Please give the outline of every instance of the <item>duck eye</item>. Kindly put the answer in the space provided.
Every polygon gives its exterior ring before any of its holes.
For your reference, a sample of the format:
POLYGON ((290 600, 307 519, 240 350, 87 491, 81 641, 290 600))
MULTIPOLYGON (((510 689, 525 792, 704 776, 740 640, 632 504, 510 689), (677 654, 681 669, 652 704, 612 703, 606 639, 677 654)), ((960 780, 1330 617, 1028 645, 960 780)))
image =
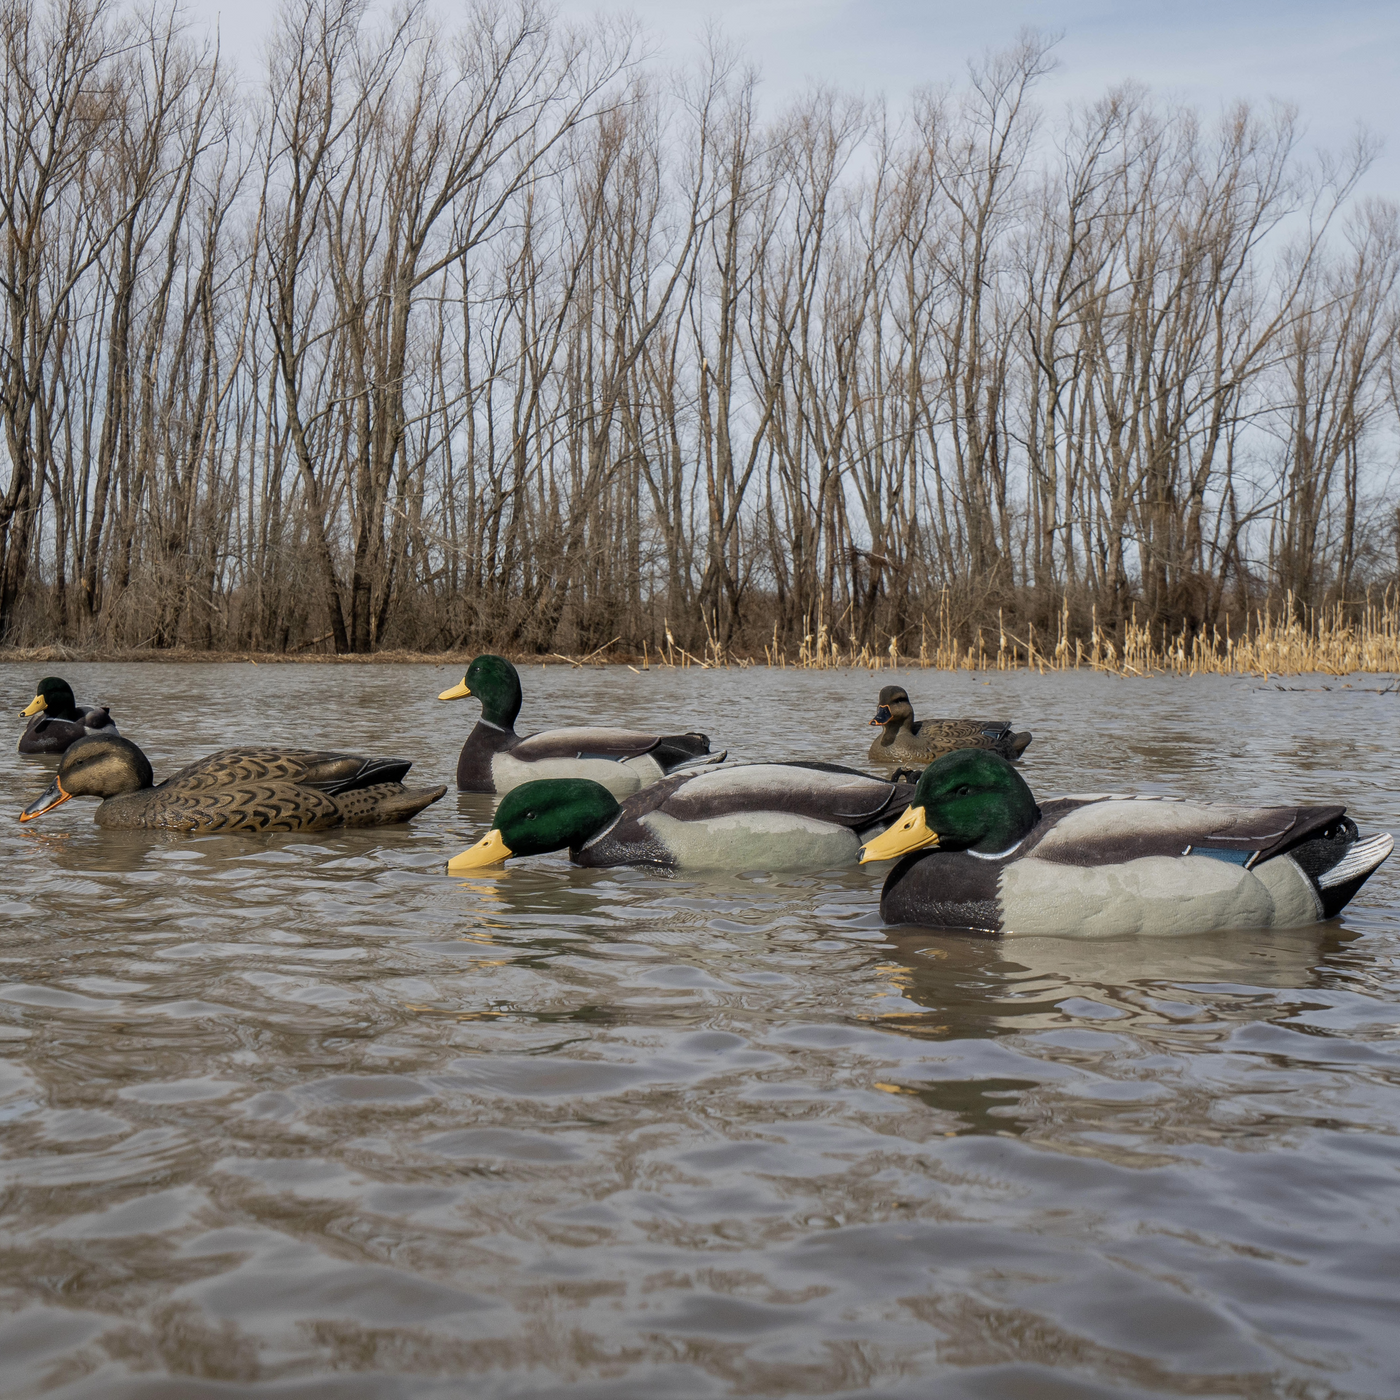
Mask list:
POLYGON ((962 796, 969 795, 971 790, 969 785, 965 784, 956 789, 955 795, 962 796))

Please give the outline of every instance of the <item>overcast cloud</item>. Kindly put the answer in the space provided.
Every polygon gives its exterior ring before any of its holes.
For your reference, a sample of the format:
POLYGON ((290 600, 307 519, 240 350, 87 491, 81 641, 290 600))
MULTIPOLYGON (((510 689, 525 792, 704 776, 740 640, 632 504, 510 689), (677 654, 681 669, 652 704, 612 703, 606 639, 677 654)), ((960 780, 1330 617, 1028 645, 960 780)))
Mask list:
MULTIPOLYGON (((678 4, 673 0, 640 0, 626 7, 641 20, 661 61, 681 64, 695 53, 699 34, 713 21, 759 66, 770 103, 818 81, 902 101, 918 86, 958 80, 969 58, 1010 43, 1024 24, 1064 35, 1056 51, 1059 66, 1040 86, 1039 101, 1051 111, 1131 78, 1210 112, 1239 97, 1296 103, 1307 126, 1307 143, 1337 150, 1349 144, 1361 122, 1386 143, 1363 188, 1372 193, 1400 199, 1400 154, 1395 141, 1400 110, 1400 5, 1393 0, 1335 0, 1331 3, 1266 0, 1061 0, 1053 5, 1030 0, 863 0, 715 0, 678 4)), ((194 23, 220 27, 223 48, 249 77, 261 70, 260 47, 277 6, 270 0, 250 0, 233 7, 215 0, 190 0, 186 10, 194 23)), ((564 0, 560 11, 570 18, 585 19, 601 7, 581 0, 564 0)), ((450 18, 452 6, 438 6, 450 18)))

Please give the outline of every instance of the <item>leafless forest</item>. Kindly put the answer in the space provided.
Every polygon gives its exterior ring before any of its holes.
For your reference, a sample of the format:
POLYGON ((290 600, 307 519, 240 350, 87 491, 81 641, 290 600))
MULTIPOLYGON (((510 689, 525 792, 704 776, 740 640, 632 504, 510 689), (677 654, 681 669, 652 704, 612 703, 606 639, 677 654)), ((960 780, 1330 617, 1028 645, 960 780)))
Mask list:
POLYGON ((0 582, 0 640, 136 647, 570 650, 659 642, 796 647, 820 626, 843 643, 917 650, 920 617, 940 613, 964 634, 1004 618, 1120 629, 1129 618, 1200 632, 1261 605, 1351 603, 1397 578, 1397 209, 1356 195, 1368 147, 1319 157, 1288 109, 1187 111, 1128 87, 1072 112, 1041 111, 1035 89, 1054 54, 1033 34, 900 108, 829 90, 770 111, 744 59, 715 42, 689 71, 659 71, 623 23, 570 32, 533 0, 482 5, 443 30, 415 3, 373 14, 355 0, 287 0, 260 74, 229 73, 203 34, 112 0, 2 0, 3 81, 0 582))

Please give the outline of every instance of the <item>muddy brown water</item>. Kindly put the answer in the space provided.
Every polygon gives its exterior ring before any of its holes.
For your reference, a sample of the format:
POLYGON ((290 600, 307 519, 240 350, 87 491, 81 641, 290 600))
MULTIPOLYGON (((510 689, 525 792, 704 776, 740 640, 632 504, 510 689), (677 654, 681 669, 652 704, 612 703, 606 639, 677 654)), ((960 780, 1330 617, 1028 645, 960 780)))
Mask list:
MULTIPOLYGON (((483 830, 493 799, 452 793, 409 827, 311 836, 173 838, 99 831, 84 800, 21 828, 12 816, 48 782, 53 764, 13 753, 35 668, 4 665, 0 689, 14 732, 0 763, 0 1224, 0 1394, 69 1398, 849 1396, 1029 1397, 1395 1397, 1400 1380, 1400 861, 1384 866, 1340 921, 1297 932, 1154 941, 978 940, 885 929, 876 908, 883 868, 717 879, 578 869, 550 856, 474 881, 447 879, 443 862, 483 830)), ((1367 693, 1378 681, 1190 679, 906 673, 920 710, 1007 716, 1036 732, 1023 771, 1037 792, 1134 789, 1252 800, 1345 801, 1364 830, 1400 830, 1400 696, 1367 693)), ((433 699, 457 674, 428 666, 72 665, 62 668, 82 698, 104 700, 162 773, 234 741, 313 743, 414 759, 414 779, 447 782, 476 705, 433 699)), ((864 761, 874 696, 888 675, 551 669, 526 672, 523 727, 602 720, 704 730, 736 756, 864 761)))

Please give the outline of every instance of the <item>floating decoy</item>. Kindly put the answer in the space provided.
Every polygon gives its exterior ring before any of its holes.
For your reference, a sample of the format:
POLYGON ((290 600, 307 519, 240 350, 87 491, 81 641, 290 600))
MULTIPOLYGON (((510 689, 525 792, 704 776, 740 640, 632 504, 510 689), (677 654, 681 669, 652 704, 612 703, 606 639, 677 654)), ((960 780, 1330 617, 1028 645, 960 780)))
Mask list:
POLYGON ((77 705, 72 687, 62 678, 46 677, 39 682, 34 700, 18 714, 30 720, 18 743, 18 753, 61 755, 77 740, 95 733, 117 734, 118 730, 106 706, 77 705))
POLYGON ((1394 847, 1390 834, 1362 837, 1342 806, 1249 806, 1142 795, 1093 794, 1055 798, 1038 807, 1030 789, 1008 761, 986 751, 964 750, 942 757, 923 771, 908 811, 862 851, 861 862, 903 857, 885 880, 879 908, 887 923, 1003 934, 1087 937, 1129 934, 1195 934, 1220 930, 1297 927, 1333 917, 1342 910, 1394 847))
POLYGON ((473 659, 461 683, 439 694, 440 701, 474 696, 482 703, 481 717, 460 751, 456 782, 461 791, 506 793, 523 782, 551 778, 589 778, 604 786, 614 797, 624 797, 695 761, 718 763, 725 755, 710 755, 708 736, 698 733, 663 735, 617 728, 585 727, 551 729, 528 737, 517 736, 514 725, 523 701, 519 675, 513 664, 500 656, 485 654, 473 659))
POLYGON ((316 831, 338 826, 379 826, 406 821, 445 794, 446 787, 411 790, 401 784, 411 762, 308 749, 257 747, 224 749, 182 769, 159 785, 154 785, 151 765, 138 746, 119 736, 97 735, 78 741, 65 753, 51 787, 21 812, 20 821, 30 821, 73 797, 92 796, 103 799, 94 816, 97 824, 112 829, 199 832, 255 832, 316 831))
POLYGON ((671 775, 619 803, 598 783, 584 779, 537 780, 516 787, 500 803, 488 835, 449 862, 448 873, 456 874, 501 862, 507 858, 568 849, 573 863, 591 867, 629 865, 745 871, 826 868, 854 862, 863 837, 896 815, 912 799, 912 782, 882 779, 836 766, 810 763, 757 763, 671 775))
POLYGON ((965 748, 987 749, 1012 759, 1020 757, 1033 738, 1029 731, 1014 732, 1010 723, 967 719, 940 719, 916 721, 906 689, 899 685, 889 685, 880 691, 876 712, 869 725, 881 728, 881 733, 871 744, 868 757, 874 762, 926 764, 949 752, 965 748))

